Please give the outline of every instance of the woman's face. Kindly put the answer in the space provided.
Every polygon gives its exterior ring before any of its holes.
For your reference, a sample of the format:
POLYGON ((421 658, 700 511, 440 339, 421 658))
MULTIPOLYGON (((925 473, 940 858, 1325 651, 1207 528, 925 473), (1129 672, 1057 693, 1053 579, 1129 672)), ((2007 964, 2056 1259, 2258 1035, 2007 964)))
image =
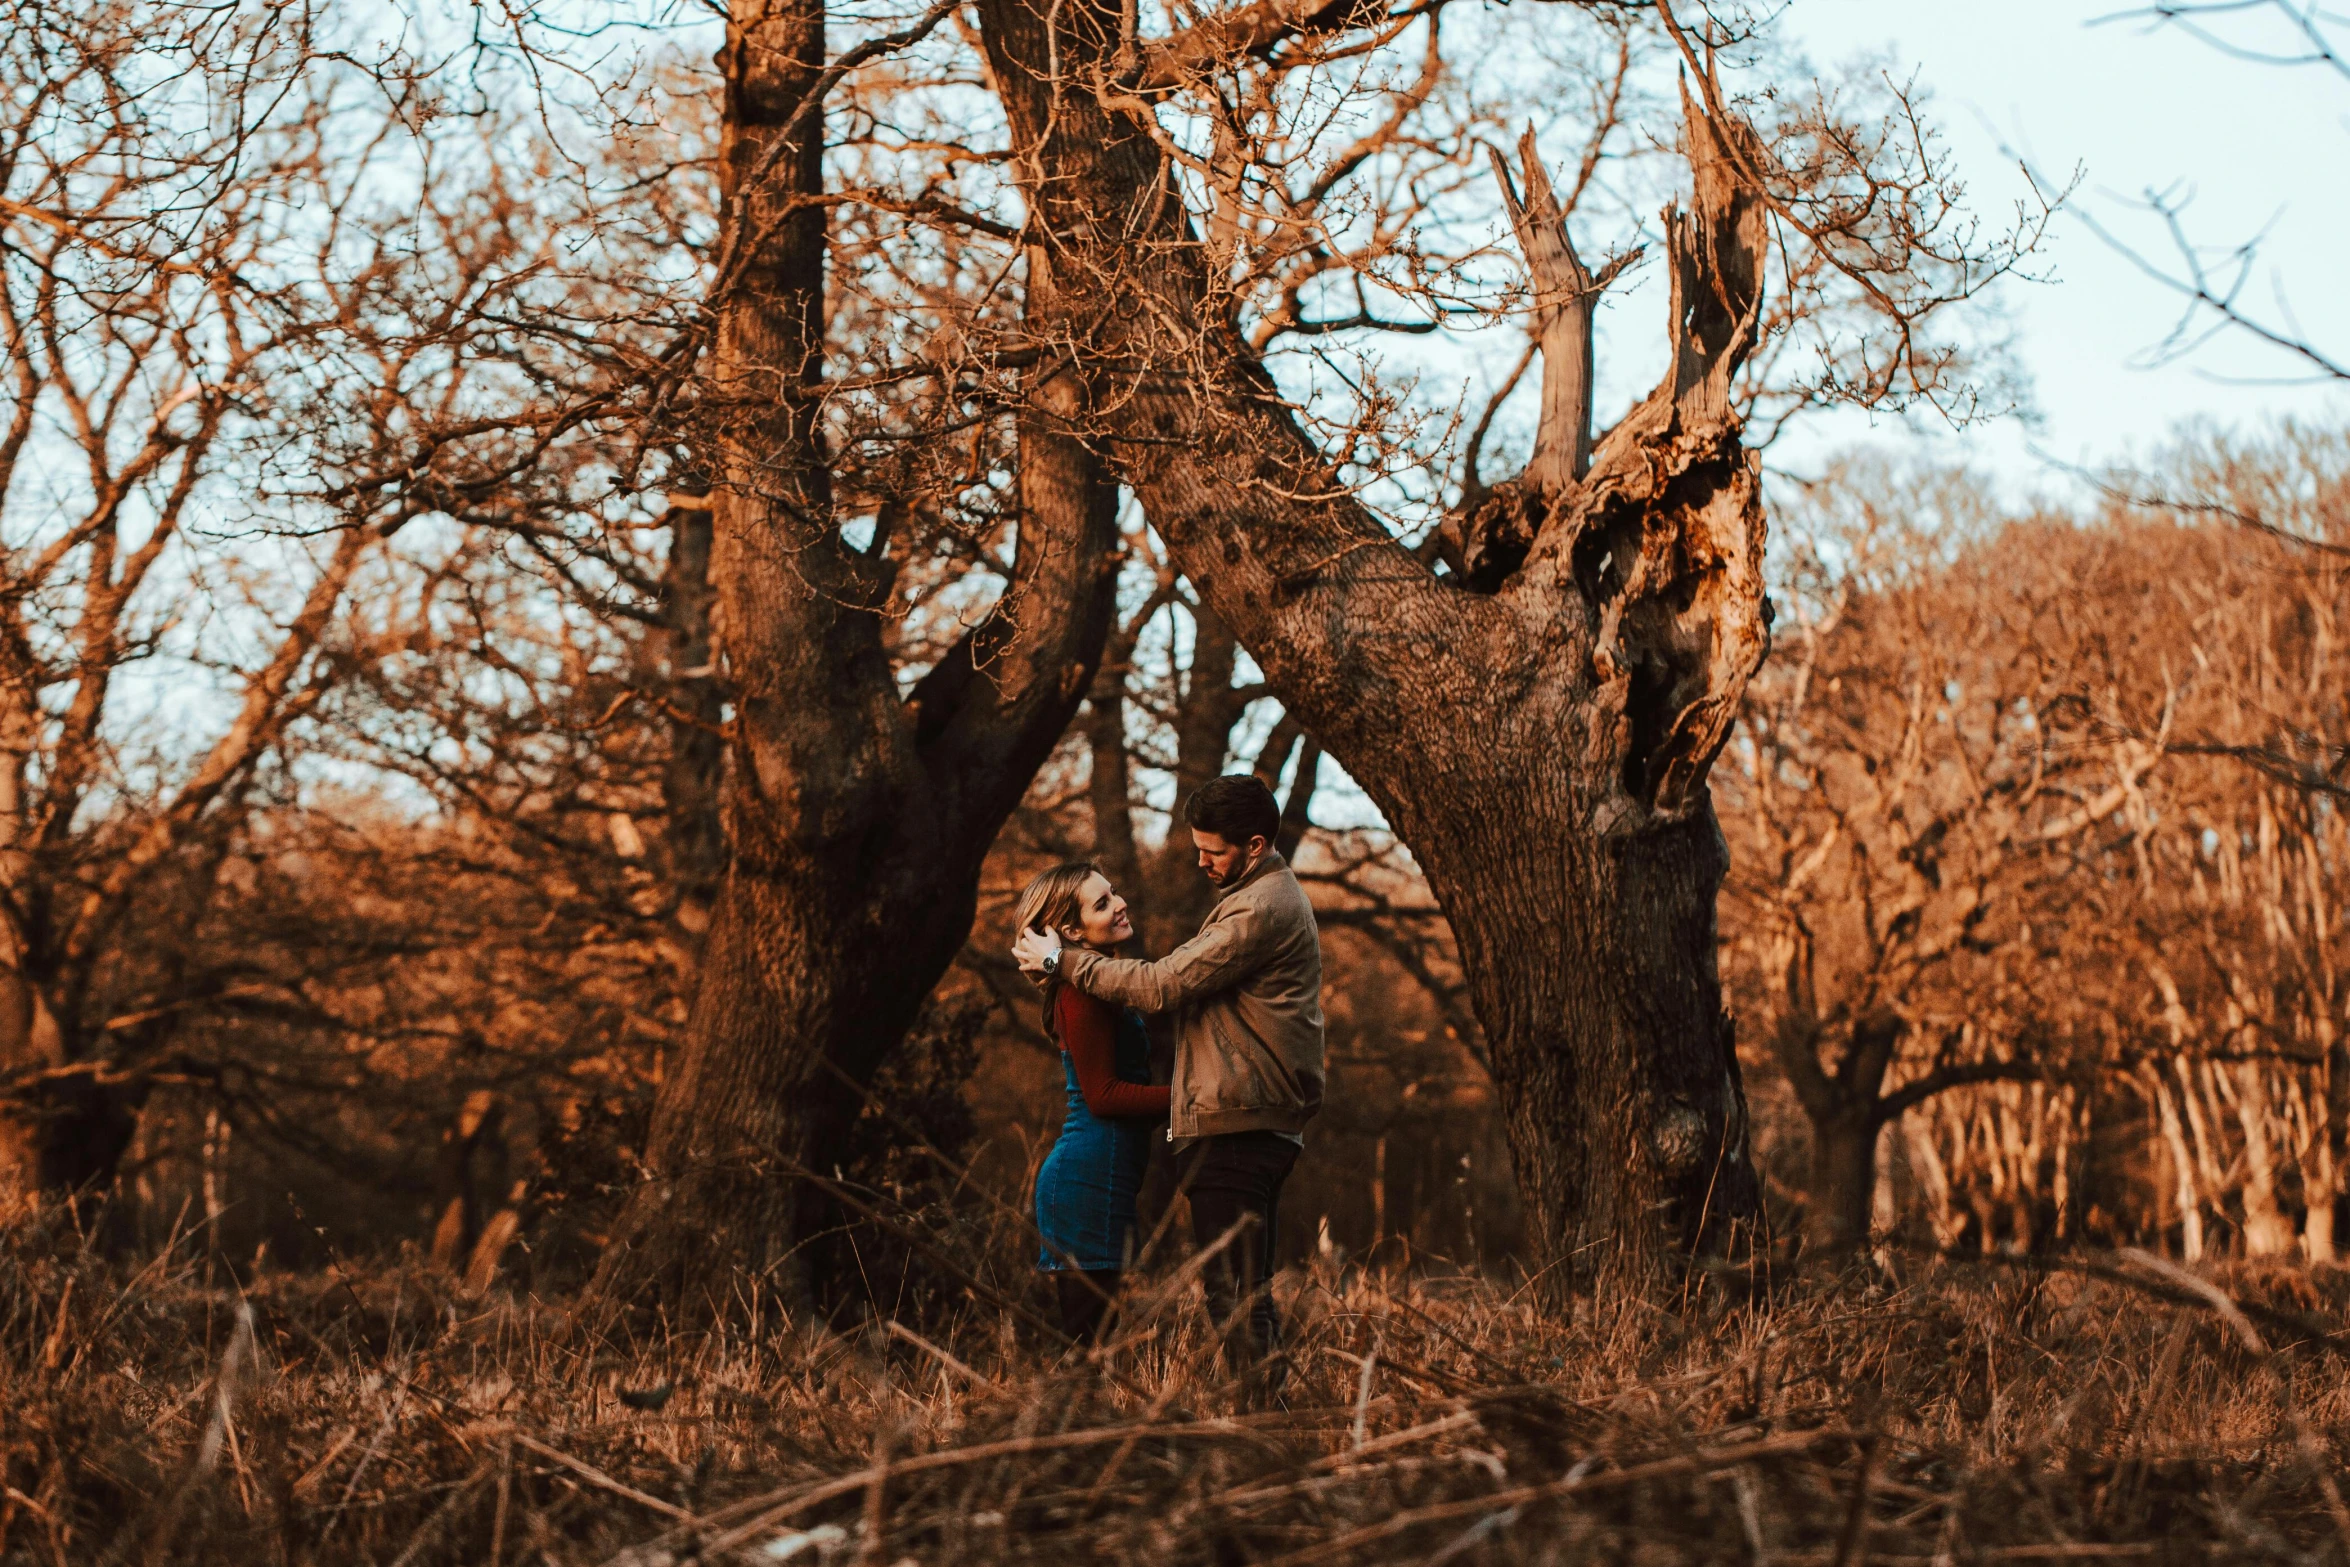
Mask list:
POLYGON ((1110 950, 1132 937, 1133 931, 1126 902, 1103 875, 1097 872, 1089 876, 1078 893, 1078 924, 1062 929, 1063 939, 1101 950, 1110 950))

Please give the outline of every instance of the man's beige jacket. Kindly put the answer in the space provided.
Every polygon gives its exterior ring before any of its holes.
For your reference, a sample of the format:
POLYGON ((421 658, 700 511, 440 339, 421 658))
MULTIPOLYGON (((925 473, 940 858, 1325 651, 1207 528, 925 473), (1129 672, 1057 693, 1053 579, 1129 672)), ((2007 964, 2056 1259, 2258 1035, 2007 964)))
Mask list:
POLYGON ((1076 989, 1109 1002, 1176 1017, 1169 1136, 1178 1140, 1251 1130, 1299 1133, 1320 1108, 1324 1086, 1324 1021, 1320 1003, 1321 968, 1317 926, 1307 897, 1283 857, 1269 851, 1243 879, 1222 894, 1197 936, 1157 962, 1119 959, 1073 947, 1064 949, 1060 971, 1076 989))

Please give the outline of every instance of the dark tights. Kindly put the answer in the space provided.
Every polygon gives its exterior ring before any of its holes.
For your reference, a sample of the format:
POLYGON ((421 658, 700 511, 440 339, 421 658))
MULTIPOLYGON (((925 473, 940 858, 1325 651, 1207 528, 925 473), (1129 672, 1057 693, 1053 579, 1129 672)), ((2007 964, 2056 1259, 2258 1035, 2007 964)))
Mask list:
POLYGON ((1121 1277, 1120 1270, 1064 1271, 1055 1274, 1058 1311, 1062 1332, 1080 1346, 1090 1345, 1097 1340, 1111 1311, 1112 1298, 1116 1295, 1121 1277))

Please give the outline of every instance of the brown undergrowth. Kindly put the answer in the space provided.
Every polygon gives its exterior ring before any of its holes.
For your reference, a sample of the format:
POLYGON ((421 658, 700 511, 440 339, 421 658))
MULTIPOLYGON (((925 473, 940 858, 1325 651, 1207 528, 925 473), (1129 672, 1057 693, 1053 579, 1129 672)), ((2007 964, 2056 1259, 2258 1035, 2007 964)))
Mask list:
POLYGON ((779 1319, 748 1300, 742 1328, 579 1342, 559 1302, 459 1296, 444 1277, 399 1269, 205 1283, 205 1264, 178 1249, 136 1268, 91 1257, 57 1222, 18 1223, 0 1256, 0 1562, 827 1563, 1135 1561, 1185 1563, 2340 1561, 2350 1558, 2340 1467, 2350 1429, 2350 1282, 2336 1272, 2191 1275, 2127 1255, 2033 1267, 1897 1259, 1890 1277, 1798 1280, 1766 1305, 1719 1314, 1549 1324, 1500 1283, 1470 1277, 1388 1276, 1327 1260, 1284 1277, 1295 1363, 1284 1412, 1237 1414, 1181 1270, 1165 1272, 1138 1298, 1119 1346, 1095 1361, 1056 1352, 998 1304, 914 1329, 877 1322, 847 1333, 779 1319))

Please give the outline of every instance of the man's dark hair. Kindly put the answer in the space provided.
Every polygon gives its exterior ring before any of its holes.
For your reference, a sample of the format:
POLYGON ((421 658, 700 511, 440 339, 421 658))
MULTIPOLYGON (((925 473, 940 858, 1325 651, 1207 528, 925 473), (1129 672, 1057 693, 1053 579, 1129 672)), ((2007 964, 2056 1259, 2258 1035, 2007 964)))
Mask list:
POLYGON ((1262 836, 1270 844, 1278 839, 1281 813, 1270 788, 1254 774, 1235 774, 1213 778, 1196 790, 1185 804, 1186 825, 1213 834, 1236 846, 1245 845, 1250 838, 1262 836))

